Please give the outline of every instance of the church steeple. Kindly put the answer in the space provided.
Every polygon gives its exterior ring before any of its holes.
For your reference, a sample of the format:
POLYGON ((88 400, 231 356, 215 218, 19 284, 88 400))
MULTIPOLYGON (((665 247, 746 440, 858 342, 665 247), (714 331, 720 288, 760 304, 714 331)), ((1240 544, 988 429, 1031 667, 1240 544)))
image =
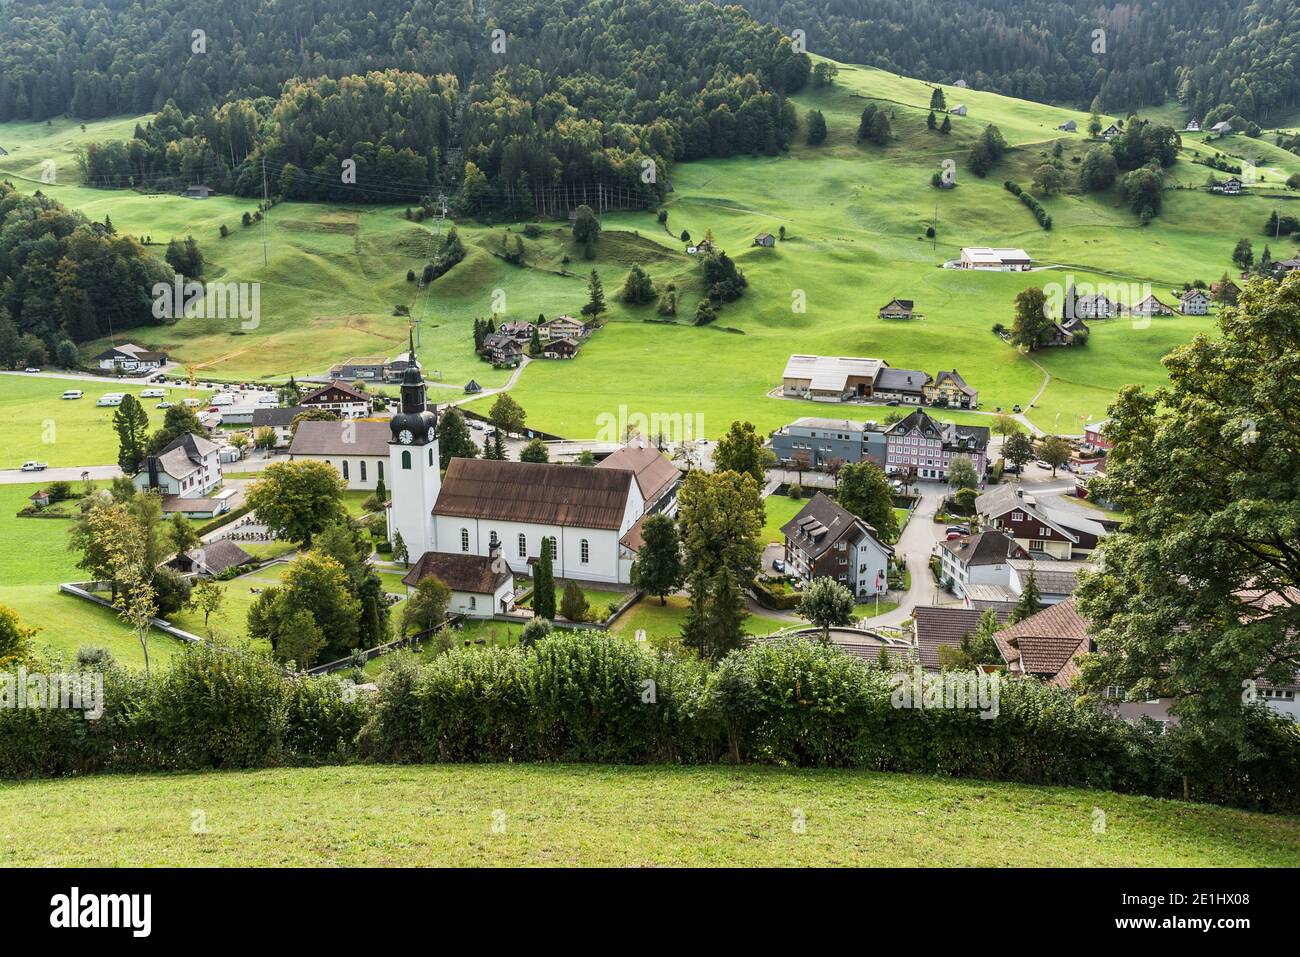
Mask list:
POLYGON ((391 442, 407 445, 422 445, 434 441, 434 431, 437 420, 436 413, 427 406, 427 391, 418 362, 415 355, 412 330, 408 334, 408 364, 403 374, 400 389, 400 411, 393 416, 390 424, 391 442))

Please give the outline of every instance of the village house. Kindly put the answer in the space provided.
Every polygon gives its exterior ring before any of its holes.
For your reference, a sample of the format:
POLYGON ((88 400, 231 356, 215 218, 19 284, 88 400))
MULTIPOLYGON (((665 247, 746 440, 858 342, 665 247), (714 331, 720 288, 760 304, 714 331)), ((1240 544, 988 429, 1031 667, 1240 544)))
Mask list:
POLYGON ((1040 340, 1040 347, 1069 347, 1075 345, 1078 334, 1083 333, 1085 338, 1090 331, 1083 319, 1076 316, 1060 322, 1053 322, 1040 340))
POLYGON ((1211 187, 1211 191, 1224 194, 1233 195, 1238 195, 1242 192, 1243 186, 1242 181, 1234 177, 1221 182, 1215 182, 1211 187))
POLYGON ((1174 309, 1161 301, 1154 293, 1148 295, 1128 309, 1128 313, 1132 316, 1145 317, 1149 318, 1155 316, 1168 316, 1174 314, 1174 309))
POLYGON ((418 558, 403 579, 408 595, 424 578, 435 577, 451 590, 451 599, 447 608, 448 614, 457 614, 472 618, 489 618, 497 614, 508 614, 514 609, 513 575, 500 561, 500 542, 489 543, 489 555, 427 551, 418 558))
POLYGON ((319 421, 303 420, 298 426, 289 448, 289 459, 323 461, 332 466, 339 472, 349 490, 375 490, 378 481, 385 478, 385 467, 388 457, 388 423, 375 421, 319 421))
POLYGON ((1185 315, 1192 315, 1203 316, 1208 315, 1211 299, 1202 289, 1190 289, 1180 297, 1180 311, 1185 315))
POLYGON ((1031 266, 1031 259, 1023 249, 1015 248, 971 247, 962 247, 959 263, 961 268, 970 269, 1012 271, 1028 271, 1031 266))
POLYGON ((1006 586, 1011 574, 1009 561, 1015 558, 1029 559, 1029 553, 1007 532, 996 529, 939 542, 940 571, 941 579, 948 583, 954 595, 960 598, 965 597, 967 584, 1006 586))
POLYGON ((879 310, 878 317, 882 319, 893 319, 897 318, 906 319, 913 318, 914 301, 909 299, 902 299, 894 298, 879 310))
POLYGON ((357 380, 376 381, 383 381, 389 362, 382 356, 370 356, 368 357, 353 357, 331 367, 327 374, 329 379, 336 380, 353 381, 357 380))
POLYGON ((1116 124, 1113 123, 1102 131, 1101 135, 1104 140, 1108 141, 1121 134, 1122 132, 1121 128, 1116 124))
POLYGON ((1094 423, 1087 423, 1084 428, 1084 445, 1090 450, 1096 451, 1101 450, 1110 450, 1114 444, 1107 438, 1105 432, 1110 419, 1104 419, 1094 423))
POLYGON ((769 233, 761 233, 755 236, 753 245, 763 247, 774 247, 776 243, 775 237, 769 233))
POLYGON ((548 340, 542 344, 542 357, 549 359, 573 359, 579 354, 579 343, 574 339, 562 338, 548 340))
POLYGON ((483 353, 488 360, 495 365, 517 365, 522 360, 524 347, 518 340, 498 333, 495 333, 486 337, 483 344, 483 353))
POLYGON ((516 340, 526 346, 531 341, 535 328, 533 323, 523 320, 512 320, 502 323, 497 329, 497 334, 516 340))
POLYGON ((228 509, 227 495, 212 496, 208 495, 223 481, 218 445, 205 438, 186 432, 172 441, 155 456, 147 456, 141 471, 134 476, 133 483, 138 490, 155 492, 161 496, 164 513, 180 512, 196 518, 212 517, 228 509))
POLYGON ((978 476, 983 476, 987 468, 986 452, 990 433, 988 427, 939 423, 922 410, 918 410, 886 429, 886 471, 891 474, 913 474, 922 479, 947 480, 949 467, 955 457, 964 456, 970 460, 978 476))
POLYGON ((590 331, 588 325, 582 320, 566 315, 561 315, 538 325, 539 335, 543 342, 553 338, 564 338, 580 340, 586 337, 590 331))
POLYGON ((1075 120, 1071 119, 1064 122, 1058 126, 1058 130, 1068 132, 1076 132, 1078 127, 1075 120))
POLYGON ((931 376, 923 371, 883 367, 878 373, 873 391, 876 399, 910 405, 920 405, 925 403, 927 387, 933 382, 931 376))
POLYGON ((1017 599, 1023 594, 1031 575, 1039 593, 1039 602, 1045 606, 1065 601, 1077 589, 1079 572, 1092 570, 1096 567, 1087 561, 1039 561, 1026 557, 1016 557, 1009 560, 1008 592, 1013 599, 1017 599))
POLYGON ((1271 265, 1271 269, 1274 274, 1284 276, 1300 270, 1300 258, 1293 258, 1284 260, 1276 260, 1271 265))
POLYGON ((837 402, 855 398, 872 398, 878 374, 889 364, 880 359, 805 355, 797 354, 790 357, 783 373, 783 395, 790 398, 807 398, 812 400, 837 402))
POLYGON ((372 398, 365 392, 345 382, 336 380, 314 390, 299 400, 299 405, 307 409, 318 409, 331 412, 341 418, 355 418, 369 415, 372 410, 372 398))
POLYGON ((868 422, 812 417, 803 417, 772 433, 770 446, 778 462, 787 466, 812 469, 819 469, 833 463, 855 464, 868 459, 883 468, 886 463, 886 446, 884 430, 874 422, 868 422))
POLYGON ((1109 533, 1107 527, 1075 510, 1040 502, 1037 497, 1018 485, 1005 484, 994 487, 977 498, 976 509, 984 529, 1004 529, 1011 533, 1019 544, 1033 557, 1040 556, 1064 560, 1085 556, 1095 549, 1100 539, 1109 533))
POLYGON ((269 428, 275 432, 277 447, 289 442, 292 437, 292 421, 308 409, 302 406, 279 407, 275 406, 261 406, 254 409, 250 423, 254 436, 260 429, 269 428))
POLYGON ((941 404, 949 407, 966 409, 975 408, 978 404, 978 391, 967 384, 957 370, 940 370, 934 380, 925 390, 926 399, 932 404, 941 404))
POLYGON ((254 563, 258 560, 234 542, 227 539, 219 539, 176 555, 165 564, 182 574, 203 578, 215 577, 231 569, 254 563))
MULTIPOLYGON (((913 609, 913 643, 916 659, 925 671, 936 672, 941 671, 942 663, 940 653, 941 648, 959 649, 964 637, 975 632, 986 609, 952 606, 918 606, 913 609)), ((1000 625, 1004 624, 1008 616, 1008 610, 993 609, 1000 625)))
POLYGON ((1094 294, 1075 297, 1072 301, 1072 310, 1067 313, 1067 318, 1092 319, 1110 319, 1118 315, 1119 305, 1103 294, 1094 294))
POLYGON ((1210 286, 1211 297, 1215 300, 1234 306, 1238 301, 1241 291, 1240 287, 1231 279, 1212 282, 1210 286))
POLYGON ((888 591, 888 563, 894 549, 876 539, 875 530, 819 491, 781 530, 785 544, 785 558, 788 568, 806 583, 820 577, 828 577, 847 587, 859 599, 888 591))
POLYGON ((1201 132, 1201 127, 1199 121, 1192 117, 1187 123, 1183 131, 1186 132, 1201 132))
POLYGON ((1230 122, 1226 121, 1221 121, 1211 126, 1210 131, 1217 135, 1228 135, 1234 132, 1230 122))
POLYGON ((132 343, 126 343, 122 345, 110 347, 93 358, 100 369, 116 372, 144 373, 161 368, 167 361, 167 356, 164 352, 152 351, 132 343))

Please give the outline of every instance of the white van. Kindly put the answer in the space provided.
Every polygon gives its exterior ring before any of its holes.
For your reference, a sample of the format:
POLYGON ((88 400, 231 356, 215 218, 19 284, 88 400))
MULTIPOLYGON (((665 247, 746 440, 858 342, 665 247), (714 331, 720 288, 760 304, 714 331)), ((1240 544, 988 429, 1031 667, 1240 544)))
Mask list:
POLYGON ((140 396, 143 398, 162 398, 166 396, 166 390, 161 388, 149 388, 141 391, 140 396))
POLYGON ((188 397, 183 400, 183 404, 188 407, 193 408, 200 406, 203 402, 201 400, 195 397, 188 397))
POLYGON ((222 392, 211 397, 211 405, 218 406, 224 406, 233 405, 235 397, 232 393, 222 392))
POLYGON ((61 398, 67 400, 73 400, 82 398, 84 394, 83 390, 71 389, 63 392, 61 398))
POLYGON ((99 406, 120 406, 124 398, 124 393, 109 393, 100 397, 96 404, 99 406))

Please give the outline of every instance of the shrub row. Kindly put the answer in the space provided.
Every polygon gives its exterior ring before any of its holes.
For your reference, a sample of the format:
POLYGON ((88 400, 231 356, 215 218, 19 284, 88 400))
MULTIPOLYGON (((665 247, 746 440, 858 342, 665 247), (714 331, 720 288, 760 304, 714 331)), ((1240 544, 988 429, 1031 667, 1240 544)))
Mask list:
POLYGON ((1046 230, 1052 230, 1052 217, 1041 204, 1030 194, 1022 189, 1018 183, 1009 180, 1004 182, 1004 187, 1010 192, 1021 200, 1033 213, 1040 226, 1046 230))
POLYGON ((654 654, 626 641, 589 632, 557 632, 531 648, 456 649, 422 665, 406 654, 392 657, 375 696, 357 695, 338 679, 285 677, 268 658, 196 646, 181 653, 169 671, 150 679, 114 666, 106 669, 104 717, 94 722, 67 711, 0 708, 0 776, 21 777, 97 772, 249 767, 346 761, 411 762, 565 761, 620 763, 697 763, 729 760, 795 766, 861 768, 1106 789, 1165 797, 1181 797, 1185 781, 1193 799, 1270 811, 1300 812, 1300 728, 1252 710, 1245 747, 1213 746, 1177 727, 1165 735, 1077 705, 1069 691, 1028 681, 1003 682, 996 719, 986 719, 975 709, 894 707, 891 676, 874 665, 819 643, 793 639, 758 643, 728 657, 712 672, 695 661, 654 654))

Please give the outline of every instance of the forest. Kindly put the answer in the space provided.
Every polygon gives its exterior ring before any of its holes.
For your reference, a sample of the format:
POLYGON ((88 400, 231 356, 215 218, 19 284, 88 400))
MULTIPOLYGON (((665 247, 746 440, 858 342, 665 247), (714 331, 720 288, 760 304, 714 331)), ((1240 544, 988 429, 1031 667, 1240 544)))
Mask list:
POLYGON ((298 5, 198 0, 172 5, 88 1, 75 10, 51 2, 0 8, 0 122, 70 113, 80 119, 162 110, 161 115, 127 142, 94 144, 83 161, 88 183, 101 186, 170 189, 198 182, 241 195, 261 195, 264 162, 274 191, 290 198, 410 201, 450 186, 463 206, 532 213, 568 209, 572 191, 599 186, 628 205, 647 205, 664 194, 673 161, 748 153, 774 154, 786 148, 798 124, 785 96, 807 83, 812 62, 773 27, 758 23, 737 8, 668 0, 524 0, 470 5, 343 0, 298 5))
POLYGON ((1227 103, 1245 117, 1264 125, 1300 104, 1300 13, 1294 0, 1198 0, 1101 4, 1093 0, 734 0, 758 18, 787 32, 804 29, 809 51, 839 60, 870 65, 947 84, 963 79, 972 87, 1028 99, 1086 108, 1097 95, 1104 111, 1115 115, 1176 98, 1193 118, 1227 103))

